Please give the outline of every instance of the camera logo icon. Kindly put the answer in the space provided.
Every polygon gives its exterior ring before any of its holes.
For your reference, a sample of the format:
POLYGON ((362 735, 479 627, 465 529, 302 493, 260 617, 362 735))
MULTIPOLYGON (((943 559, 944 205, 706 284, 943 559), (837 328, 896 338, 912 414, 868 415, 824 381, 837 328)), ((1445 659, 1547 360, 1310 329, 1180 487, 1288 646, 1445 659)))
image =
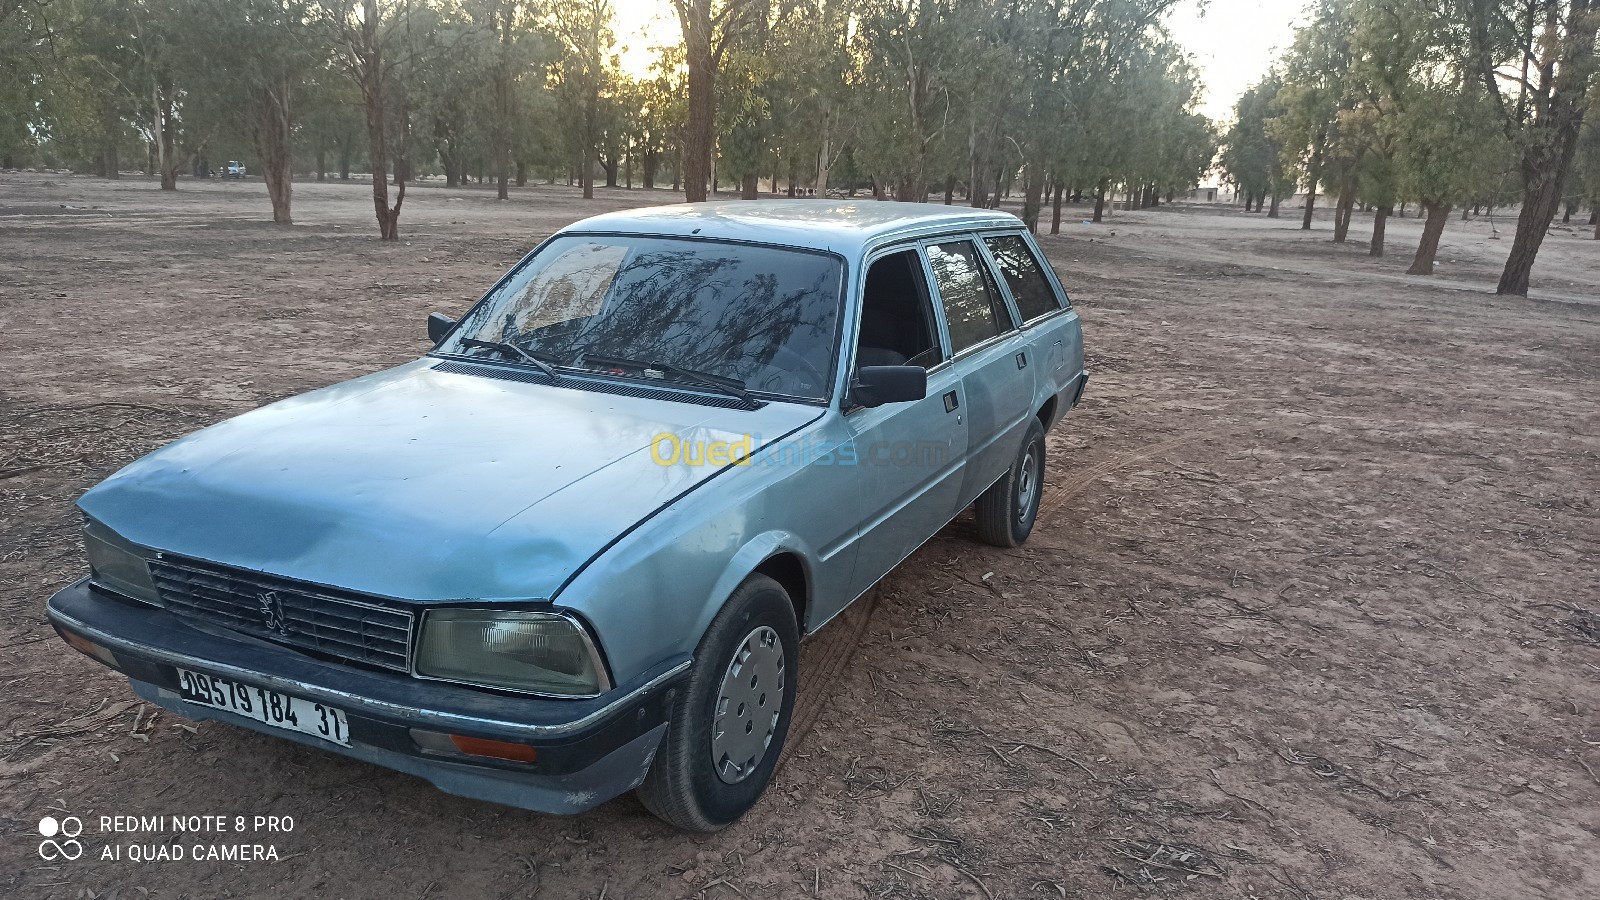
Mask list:
POLYGON ((69 816, 59 820, 51 816, 44 816, 39 822, 38 831, 45 839, 39 844, 38 851, 41 858, 47 861, 65 860, 70 861, 78 859, 83 853, 83 844, 76 839, 81 835, 83 828, 81 820, 76 817, 69 816))

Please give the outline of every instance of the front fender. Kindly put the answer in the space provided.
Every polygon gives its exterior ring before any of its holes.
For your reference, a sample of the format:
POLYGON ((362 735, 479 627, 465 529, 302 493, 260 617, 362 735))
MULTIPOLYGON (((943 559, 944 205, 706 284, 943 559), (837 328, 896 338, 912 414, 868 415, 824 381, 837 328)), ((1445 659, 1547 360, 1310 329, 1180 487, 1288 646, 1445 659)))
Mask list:
MULTIPOLYGON (((721 597, 725 601, 741 583, 766 561, 781 554, 793 554, 800 559, 807 586, 813 584, 816 558, 812 548, 800 536, 786 530, 772 530, 754 536, 735 553, 711 590, 711 599, 721 597)), ((723 603, 708 604, 710 613, 697 623, 696 632, 703 635, 723 603)), ((806 633, 806 621, 797 623, 802 636, 806 633)), ((803 607, 807 605, 805 596, 791 599, 800 602, 803 607)))
POLYGON ((592 625, 615 679, 619 683, 670 658, 693 653, 707 627, 740 582, 774 554, 788 552, 800 557, 812 604, 837 602, 848 589, 856 545, 850 538, 859 525, 841 513, 828 466, 756 465, 731 467, 674 502, 612 544, 552 599, 582 616, 592 625))

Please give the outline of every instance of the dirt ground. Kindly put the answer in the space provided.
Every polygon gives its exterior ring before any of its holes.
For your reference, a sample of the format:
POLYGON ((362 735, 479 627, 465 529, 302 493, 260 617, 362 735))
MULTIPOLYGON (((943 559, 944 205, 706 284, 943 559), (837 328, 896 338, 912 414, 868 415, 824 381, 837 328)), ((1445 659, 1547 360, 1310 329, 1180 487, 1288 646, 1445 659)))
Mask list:
POLYGON ((1294 209, 1278 220, 1201 206, 1115 214, 1101 227, 1071 223, 1042 242, 1082 311, 1092 377, 1085 401, 1051 434, 1046 508, 1029 544, 1011 552, 979 545, 959 519, 803 649, 800 708, 788 755, 764 801, 739 825, 712 837, 674 833, 627 796, 578 819, 551 818, 450 797, 411 777, 222 725, 192 726, 134 700, 125 681, 62 645, 43 619, 45 597, 83 571, 73 499, 116 468, 186 432, 269 401, 401 362, 425 352, 424 314, 459 311, 535 241, 575 217, 672 197, 616 190, 585 203, 564 187, 527 187, 502 204, 489 191, 422 188, 408 193, 399 245, 378 243, 363 185, 297 185, 295 228, 272 228, 260 183, 190 184, 163 196, 147 181, 4 174, 0 195, 0 895, 54 897, 1050 898, 1172 896, 1203 898, 1591 898, 1600 896, 1600 305, 1600 247, 1582 226, 1552 231, 1527 301, 1490 295, 1514 222, 1450 222, 1436 280, 1403 276, 1419 227, 1413 218, 1390 225, 1391 257, 1368 258, 1362 217, 1349 244, 1333 245, 1326 217, 1303 233, 1294 209), (104 846, 174 842, 177 835, 84 835, 89 852, 73 863, 39 858, 41 816, 292 815, 294 831, 243 840, 273 844, 278 862, 99 860, 104 846))

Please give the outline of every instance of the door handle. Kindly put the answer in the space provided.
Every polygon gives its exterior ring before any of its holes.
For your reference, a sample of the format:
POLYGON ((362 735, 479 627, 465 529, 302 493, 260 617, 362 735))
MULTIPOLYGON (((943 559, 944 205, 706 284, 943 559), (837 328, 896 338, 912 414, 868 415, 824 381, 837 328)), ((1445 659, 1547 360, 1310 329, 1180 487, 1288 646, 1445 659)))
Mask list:
POLYGON ((959 400, 956 391, 952 390, 943 395, 944 408, 947 413, 955 411, 959 406, 959 400))
POLYGON ((1027 364, 1026 351, 1017 353, 1016 357, 1017 369, 1026 369, 1027 364))

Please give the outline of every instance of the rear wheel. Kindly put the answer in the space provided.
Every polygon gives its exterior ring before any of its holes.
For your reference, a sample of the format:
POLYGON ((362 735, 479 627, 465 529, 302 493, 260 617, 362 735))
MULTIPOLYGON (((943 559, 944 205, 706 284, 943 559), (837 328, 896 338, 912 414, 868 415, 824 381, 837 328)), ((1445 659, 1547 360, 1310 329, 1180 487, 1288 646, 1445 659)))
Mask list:
POLYGON ((995 546, 1014 547, 1021 545, 1030 534, 1038 514, 1043 484, 1045 449, 1044 428, 1035 418, 1030 424, 1018 456, 1006 474, 979 497, 975 504, 975 518, 980 539, 995 546))
POLYGON ((795 696, 798 630, 793 604, 782 586, 764 575, 752 575, 734 592, 702 638, 686 680, 673 703, 666 736, 637 795, 653 814, 682 829, 707 832, 717 831, 737 820, 755 804, 771 779, 790 724, 795 696))

